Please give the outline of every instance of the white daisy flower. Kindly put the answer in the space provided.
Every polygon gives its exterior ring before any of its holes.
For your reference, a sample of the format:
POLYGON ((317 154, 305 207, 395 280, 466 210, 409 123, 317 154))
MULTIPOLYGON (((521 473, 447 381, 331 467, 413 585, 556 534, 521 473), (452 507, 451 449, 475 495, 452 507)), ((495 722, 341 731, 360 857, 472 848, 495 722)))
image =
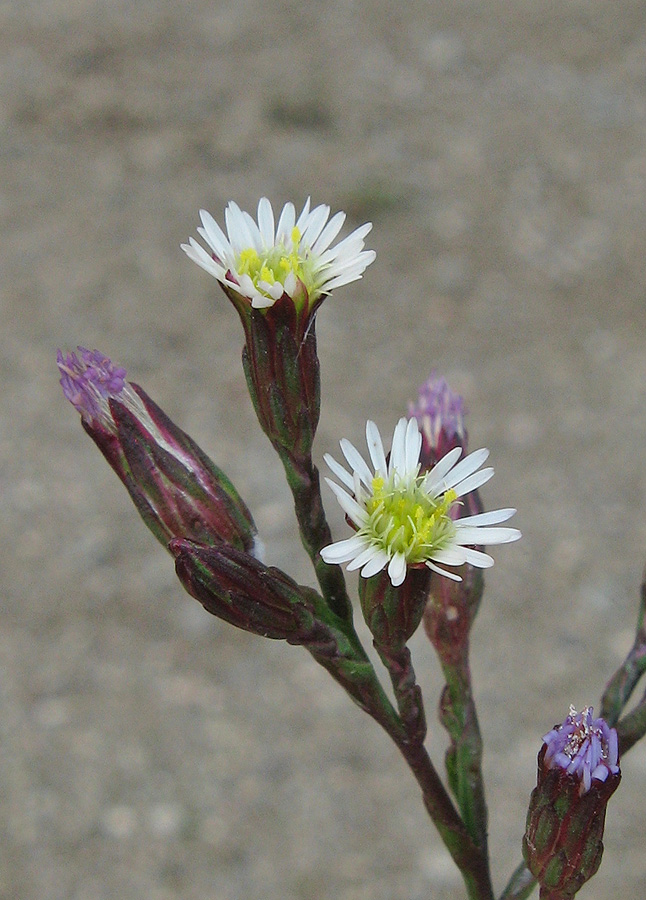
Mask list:
POLYGON ((349 471, 327 453, 324 460, 342 485, 325 478, 350 522, 356 529, 355 536, 331 544, 321 550, 321 557, 329 564, 349 563, 348 570, 361 569, 361 575, 367 578, 387 568, 392 584, 397 586, 403 583, 408 567, 424 564, 432 570, 460 582, 461 577, 442 568, 438 564, 454 567, 466 564, 486 569, 494 564, 494 558, 472 546, 507 543, 517 540, 522 535, 518 529, 493 527, 507 520, 515 513, 515 509, 501 509, 457 519, 461 497, 478 488, 493 476, 493 468, 480 469, 490 452, 485 449, 477 450, 458 462, 462 449, 458 447, 450 451, 428 472, 420 475, 420 456, 422 437, 416 419, 400 418, 394 432, 390 456, 387 461, 379 431, 374 422, 367 421, 366 436, 372 469, 350 442, 343 438, 340 443, 349 471))
POLYGON ((212 275, 224 286, 247 298, 254 308, 269 308, 286 293, 291 298, 304 289, 307 293, 309 308, 315 306, 317 300, 335 288, 361 278, 366 268, 375 258, 375 251, 364 249, 364 239, 372 227, 371 222, 359 227, 335 246, 330 246, 341 230, 346 217, 345 213, 339 211, 329 220, 330 206, 320 205, 311 210, 309 197, 297 219, 293 203, 284 204, 276 225, 271 202, 263 196, 258 205, 258 223, 232 200, 225 211, 227 235, 205 209, 200 211, 202 226, 196 229, 212 252, 207 251, 192 238, 182 248, 190 258, 212 275))

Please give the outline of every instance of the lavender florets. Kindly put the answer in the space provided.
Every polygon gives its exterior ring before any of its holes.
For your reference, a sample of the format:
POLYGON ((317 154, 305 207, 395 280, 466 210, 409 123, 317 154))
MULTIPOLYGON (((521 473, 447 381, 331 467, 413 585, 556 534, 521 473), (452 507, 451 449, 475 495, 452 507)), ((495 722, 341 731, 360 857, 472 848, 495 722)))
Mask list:
POLYGON ((409 403, 408 416, 416 418, 423 435, 426 452, 442 450, 441 455, 452 446, 463 443, 465 436, 464 418, 465 410, 462 396, 453 392, 445 379, 433 371, 428 379, 419 389, 417 403, 409 403))
POLYGON ((617 732, 614 728, 610 728, 602 718, 593 719, 593 707, 586 707, 578 714, 574 707, 570 707, 570 712, 565 721, 543 737, 546 748, 543 764, 548 768, 560 768, 569 774, 577 775, 581 780, 581 790, 583 794, 589 790, 593 779, 604 782, 609 775, 619 773, 617 732))
POLYGON ((109 358, 97 350, 91 351, 79 346, 79 356, 72 352, 64 356, 60 349, 57 353, 57 362, 61 375, 60 383, 65 396, 75 407, 86 421, 105 417, 108 409, 107 400, 118 397, 123 390, 126 383, 126 370, 113 364, 109 358))

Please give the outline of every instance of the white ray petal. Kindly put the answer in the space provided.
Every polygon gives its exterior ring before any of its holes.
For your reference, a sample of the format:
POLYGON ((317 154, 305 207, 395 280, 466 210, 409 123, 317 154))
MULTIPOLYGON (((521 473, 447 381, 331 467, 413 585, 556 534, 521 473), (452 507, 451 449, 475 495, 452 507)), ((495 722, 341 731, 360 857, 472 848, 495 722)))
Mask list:
POLYGON ((312 252, 318 255, 325 251, 336 237, 343 226, 346 216, 345 212, 337 212, 330 220, 312 246, 312 252))
POLYGON ((362 272, 351 277, 340 276, 333 278, 328 282, 324 283, 321 288, 322 292, 328 293, 337 288, 353 282, 360 279, 362 277, 363 269, 362 272))
POLYGON ((254 292, 251 298, 251 304, 254 309, 262 309, 269 308, 275 304, 275 299, 255 291, 254 292))
POLYGON ((327 478, 326 481, 336 497, 342 509, 355 524, 360 527, 366 523, 368 516, 364 507, 359 504, 356 500, 345 492, 339 485, 327 478))
POLYGON ((204 228, 198 230, 203 236, 219 258, 223 260, 232 255, 232 248, 229 241, 220 227, 211 214, 207 211, 202 209, 199 214, 204 228))
POLYGON ((493 468, 489 467, 469 476, 459 483, 455 485, 454 489, 458 498, 463 496, 478 488, 490 480, 494 473, 493 468))
POLYGON ((521 537, 521 533, 517 529, 511 528, 490 528, 478 526, 462 526, 458 520, 456 531, 456 539, 462 544, 470 544, 489 545, 507 543, 517 540, 521 537))
POLYGON ((250 234, 252 242, 251 246, 260 254, 263 250, 263 239, 257 223, 249 213, 243 210, 242 214, 250 234))
POLYGON ((330 207, 326 205, 320 205, 313 210, 308 220, 306 228, 302 236, 302 242, 304 247, 311 247, 319 236, 328 219, 330 211, 330 207))
POLYGON ((423 489, 428 493, 432 495, 442 492, 443 489, 435 490, 443 481, 445 474, 451 469, 462 452, 462 447, 455 447, 444 456, 430 471, 426 476, 423 483, 423 489))
POLYGON ((406 451, 405 468, 408 473, 414 472, 419 464, 420 454, 422 446, 422 436, 415 418, 411 418, 408 422, 406 434, 406 451))
POLYGON ((361 571, 361 575, 366 578, 370 577, 382 570, 389 563, 389 555, 386 551, 380 550, 371 561, 367 563, 361 571))
POLYGON ((325 453, 323 459, 333 473, 344 485, 352 490, 354 486, 354 480, 352 475, 339 463, 329 454, 325 453))
POLYGON ((355 244, 361 246, 365 237, 372 228, 372 223, 365 223, 350 234, 334 247, 324 253, 321 259, 325 262, 338 258, 341 254, 345 253, 346 248, 355 244))
POLYGON ((378 547, 373 544, 369 544, 369 546, 365 547, 352 561, 348 566, 348 571, 353 571, 364 566, 372 560, 377 555, 382 552, 379 547, 378 547))
POLYGON ((321 549, 320 554, 324 561, 330 564, 339 564, 347 562, 355 558, 365 547, 366 539, 358 535, 354 535, 350 538, 335 542, 321 549))
POLYGON ((341 278, 347 278, 354 281, 362 275, 368 263, 355 254, 349 260, 337 261, 324 265, 317 265, 317 271, 324 276, 322 280, 327 284, 341 278))
POLYGON ((392 585, 396 587, 402 584, 405 579, 407 570, 405 554, 399 553, 395 553, 388 566, 388 572, 392 585))
POLYGON ((406 475, 405 465, 406 461, 406 444, 407 418, 401 417, 398 421, 393 434, 388 470, 388 474, 391 478, 395 472, 402 478, 406 475))
POLYGON ((253 238, 241 209, 234 201, 230 201, 225 211, 225 221, 230 243, 236 255, 243 250, 253 246, 253 238))
POLYGON ((424 563, 428 568, 437 573, 452 580, 457 582, 461 582, 462 580, 461 576, 451 572, 449 572, 435 565, 429 560, 424 563))
MULTIPOLYGON (((298 228, 302 236, 307 224, 310 213, 310 197, 308 197, 300 214, 295 224, 295 227, 298 228)), ((291 233, 289 236, 291 237, 291 233)))
POLYGON ((238 290, 245 296, 251 298, 258 293, 250 276, 246 273, 238 276, 239 282, 238 290))
POLYGON ((502 509, 494 510, 473 515, 463 517, 458 520, 460 525, 464 524, 475 525, 492 525, 502 523, 512 517, 518 511, 513 508, 504 508, 502 509))
POLYGON ((494 561, 491 556, 482 552, 466 547, 464 550, 467 563, 480 568, 488 568, 494 565, 494 561))
POLYGON ((463 565, 466 561, 464 549, 459 547, 448 547, 441 550, 432 551, 431 558, 446 565, 457 566, 463 565))
POLYGON ((289 271, 285 279, 284 286, 285 292, 289 295, 287 296, 293 297, 297 286, 298 281, 296 276, 293 271, 289 271))
POLYGON ((258 225, 262 239, 263 249, 270 249, 274 244, 275 235, 274 228, 275 226, 273 208, 268 198, 262 197, 259 202, 258 207, 258 225))
POLYGON ((276 243, 284 243, 291 242, 291 237, 295 222, 295 209, 293 203, 289 202, 282 209, 276 229, 276 243))
POLYGON ((344 456, 351 468, 359 477, 362 483, 372 492, 372 484, 373 476, 367 464, 359 452, 350 441, 344 438, 340 442, 340 446, 344 456))
POLYGON ((446 476, 443 484, 444 490, 451 488, 480 468, 482 464, 487 458, 489 454, 489 449, 483 448, 470 454, 459 462, 446 476))
POLYGON ((196 242, 193 238, 189 238, 189 243, 180 245, 189 258, 215 277, 220 278, 225 275, 225 271, 204 249, 201 245, 196 242))
POLYGON ((388 469, 385 456, 382 439, 377 425, 373 421, 368 420, 366 426, 366 438, 370 456, 375 472, 380 474, 385 478, 388 474, 388 469))
POLYGON ((360 259, 363 253, 375 252, 373 251, 364 251, 364 241, 347 242, 345 238, 340 244, 332 246, 320 254, 318 261, 319 265, 322 269, 327 268, 332 273, 339 271, 346 265, 354 260, 360 259))
POLYGON ((283 294, 284 289, 282 284, 279 282, 270 283, 265 281, 260 280, 257 285, 258 289, 262 292, 268 293, 275 303, 283 294))

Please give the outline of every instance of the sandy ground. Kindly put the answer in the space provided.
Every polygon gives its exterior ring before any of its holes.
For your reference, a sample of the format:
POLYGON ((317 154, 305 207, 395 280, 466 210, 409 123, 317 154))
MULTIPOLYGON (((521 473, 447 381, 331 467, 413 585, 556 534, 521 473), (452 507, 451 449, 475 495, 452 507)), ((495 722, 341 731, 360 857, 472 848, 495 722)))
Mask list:
MULTIPOLYGON (((516 865, 540 736, 574 704, 594 702, 630 645, 646 542, 646 302, 646 12, 642 0, 482 0, 267 2, 24 0, 0 3, 0 184, 1 248, 0 542, 3 578, 0 662, 0 896, 5 900, 455 900, 463 897, 460 880, 423 812, 417 790, 396 751, 303 651, 237 632, 206 614, 175 582, 171 561, 141 524, 124 491, 83 432, 57 384, 55 348, 98 347, 120 362, 231 476, 252 507, 272 561, 307 583, 313 578, 297 542, 286 488, 246 395, 239 363, 241 336, 236 316, 212 279, 183 257, 178 244, 195 232, 201 205, 219 217, 231 197, 250 210, 264 193, 277 205, 311 198, 349 211, 351 227, 371 219, 377 259, 362 282, 336 292, 318 320, 324 396, 317 460, 344 435, 359 443, 367 416, 388 432, 433 366, 441 370, 467 399, 471 444, 490 446, 497 476, 483 491, 487 506, 516 505, 523 542, 499 549, 474 638, 474 668, 485 741, 493 865, 498 889, 516 865)), ((579 896, 588 900, 633 900, 646 894, 646 745, 626 757, 623 783, 610 808, 603 868, 579 896)), ((442 683, 430 649, 419 635, 413 649, 431 717, 442 683)), ((436 724, 428 742, 439 766, 446 740, 436 724)), ((345 535, 341 514, 329 500, 336 535, 345 535)))

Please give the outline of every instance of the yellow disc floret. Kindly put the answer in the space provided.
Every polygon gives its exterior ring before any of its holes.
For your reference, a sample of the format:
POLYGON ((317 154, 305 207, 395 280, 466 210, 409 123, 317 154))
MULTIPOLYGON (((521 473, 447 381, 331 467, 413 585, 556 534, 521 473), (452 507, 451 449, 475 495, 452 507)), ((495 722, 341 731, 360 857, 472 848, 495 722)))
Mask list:
POLYGON ((373 542, 379 545, 390 554, 400 553, 404 555, 408 564, 422 563, 429 558, 429 552, 444 548, 455 534, 455 525, 449 513, 457 501, 456 491, 450 490, 436 498, 432 498, 420 487, 425 478, 421 475, 412 482, 396 483, 392 477, 386 481, 382 476, 375 476, 372 481, 372 496, 367 499, 366 504, 369 520, 360 530, 373 542))
POLYGON ((236 270, 239 275, 248 275, 257 289, 268 297, 269 295, 260 285, 273 285, 277 282, 284 286, 287 276, 291 273, 304 284, 312 300, 316 297, 316 290, 321 281, 316 277, 320 274, 307 249, 302 253, 300 249, 301 235, 299 228, 293 227, 291 235, 291 248, 281 241, 260 254, 255 248, 246 248, 239 253, 236 262, 236 270))

